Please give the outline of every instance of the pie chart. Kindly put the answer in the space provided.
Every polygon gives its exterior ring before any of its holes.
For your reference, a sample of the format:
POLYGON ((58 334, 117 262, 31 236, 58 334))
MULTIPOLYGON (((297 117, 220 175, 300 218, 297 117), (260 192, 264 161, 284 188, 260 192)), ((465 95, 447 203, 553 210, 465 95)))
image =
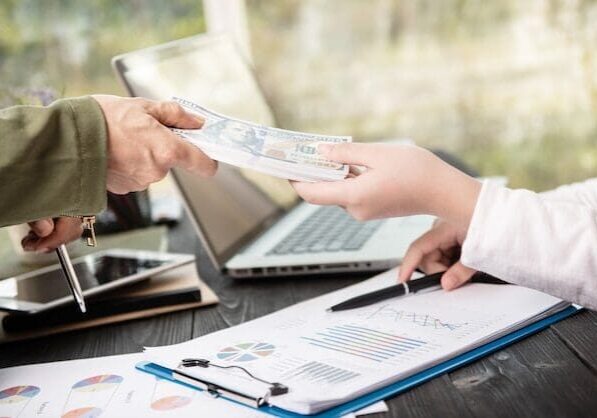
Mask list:
POLYGON ((62 414, 62 418, 95 418, 99 417, 102 412, 101 408, 91 407, 85 407, 83 408, 78 408, 70 411, 63 415, 62 414))
POLYGON ((120 376, 112 374, 108 374, 104 375, 100 375, 87 378, 76 383, 71 389, 82 392, 97 392, 105 390, 114 388, 114 386, 119 385, 124 379, 120 376))
POLYGON ((12 404, 19 403, 24 401, 28 401, 32 398, 36 396, 40 391, 39 387, 33 386, 16 386, 0 391, 0 404, 12 404))
POLYGON ((275 352, 275 346, 269 343, 261 342, 248 342, 246 343, 242 343, 227 347, 218 352, 217 357, 220 359, 233 362, 246 362, 269 356, 275 352))
POLYGON ((151 403, 151 408, 155 410, 163 411, 176 409, 187 405, 191 402, 192 398, 185 396, 168 396, 157 400, 151 403))

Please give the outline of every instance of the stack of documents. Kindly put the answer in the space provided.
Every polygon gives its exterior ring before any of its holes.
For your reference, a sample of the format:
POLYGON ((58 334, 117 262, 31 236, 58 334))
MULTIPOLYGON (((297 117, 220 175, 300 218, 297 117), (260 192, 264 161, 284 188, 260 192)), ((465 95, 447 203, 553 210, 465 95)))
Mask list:
POLYGON ((568 307, 569 303, 537 291, 512 285, 469 284, 451 292, 441 290, 386 300, 370 306, 341 312, 326 312, 327 308, 349 298, 394 284, 397 276, 395 269, 364 282, 293 306, 261 318, 177 345, 146 350, 146 360, 165 368, 256 398, 266 396, 268 403, 284 410, 302 414, 314 414, 355 399, 440 364, 545 318, 568 307), (281 383, 289 388, 288 394, 267 397, 268 384, 260 383, 238 368, 243 368, 264 381, 281 383), (219 367, 185 367, 180 360, 190 358, 208 360, 219 367))
MULTIPOLYGON (((195 418, 199 417, 212 418, 267 418, 271 415, 223 400, 215 398, 206 392, 202 392, 164 379, 160 379, 135 369, 135 364, 142 360, 145 355, 141 353, 13 367, 0 370, 0 417, 73 418, 77 417, 94 418, 99 416, 107 418, 156 417, 195 418)), ((349 416, 353 417, 363 414, 387 411, 385 403, 381 402, 349 416)))
POLYGON ((345 178, 349 170, 348 166, 325 159, 318 151, 317 146, 323 143, 342 143, 351 141, 351 137, 343 136, 331 136, 303 133, 262 126, 254 123, 228 117, 204 108, 190 101, 176 97, 172 98, 190 112, 200 116, 206 121, 201 129, 172 129, 177 134, 206 153, 210 158, 239 167, 251 169, 280 178, 301 181, 333 181, 345 178))

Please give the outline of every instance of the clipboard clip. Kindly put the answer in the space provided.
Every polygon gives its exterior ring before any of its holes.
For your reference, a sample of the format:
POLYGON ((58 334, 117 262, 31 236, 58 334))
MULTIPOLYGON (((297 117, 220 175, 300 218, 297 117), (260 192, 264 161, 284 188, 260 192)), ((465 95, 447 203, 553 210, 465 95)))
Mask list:
POLYGON ((289 388, 281 383, 267 381, 256 376, 241 366, 224 366, 215 364, 206 359, 193 359, 191 358, 182 360, 178 369, 172 371, 173 377, 182 382, 200 389, 204 390, 214 397, 218 397, 222 396, 252 407, 258 408, 268 403, 268 399, 272 396, 277 396, 285 394, 289 392, 289 388), (228 388, 188 374, 181 370, 181 368, 189 368, 192 367, 199 367, 204 368, 213 367, 221 369, 236 369, 240 370, 249 377, 254 380, 265 384, 269 386, 266 392, 263 396, 256 397, 228 388))

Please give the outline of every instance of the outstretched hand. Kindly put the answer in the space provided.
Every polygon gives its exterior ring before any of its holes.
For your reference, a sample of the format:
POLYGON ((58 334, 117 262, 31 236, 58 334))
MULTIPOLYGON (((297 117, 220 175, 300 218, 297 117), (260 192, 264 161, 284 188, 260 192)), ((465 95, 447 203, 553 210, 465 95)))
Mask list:
POLYGON ((340 181, 311 183, 292 182, 293 186, 299 195, 309 203, 320 205, 336 205, 344 207, 355 219, 362 220, 420 214, 429 214, 444 218, 455 224, 468 227, 481 186, 478 181, 449 165, 425 149, 410 145, 384 144, 345 143, 320 145, 319 150, 325 157, 333 161, 363 167, 359 174, 340 181))
POLYGON ((216 172, 217 164, 196 147, 183 140, 167 128, 174 127, 186 129, 198 129, 202 127, 203 120, 187 112, 177 103, 169 101, 160 102, 139 98, 125 98, 103 95, 94 95, 93 97, 99 104, 104 114, 108 131, 108 154, 107 189, 113 193, 122 194, 146 189, 151 183, 161 180, 171 167, 180 167, 199 176, 212 176, 216 172))

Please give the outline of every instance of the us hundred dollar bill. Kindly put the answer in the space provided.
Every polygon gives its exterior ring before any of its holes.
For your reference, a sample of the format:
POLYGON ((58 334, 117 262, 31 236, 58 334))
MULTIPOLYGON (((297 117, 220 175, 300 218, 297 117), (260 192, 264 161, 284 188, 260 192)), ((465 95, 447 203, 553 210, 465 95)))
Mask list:
POLYGON ((310 181, 343 179, 347 174, 349 169, 347 165, 327 160, 317 151, 317 146, 322 143, 335 143, 350 142, 352 137, 320 135, 291 131, 265 126, 233 118, 214 112, 186 99, 176 97, 172 99, 188 111, 201 116, 206 121, 201 129, 171 129, 176 133, 200 148, 213 158, 231 164, 251 168, 284 178, 298 179, 310 181))

